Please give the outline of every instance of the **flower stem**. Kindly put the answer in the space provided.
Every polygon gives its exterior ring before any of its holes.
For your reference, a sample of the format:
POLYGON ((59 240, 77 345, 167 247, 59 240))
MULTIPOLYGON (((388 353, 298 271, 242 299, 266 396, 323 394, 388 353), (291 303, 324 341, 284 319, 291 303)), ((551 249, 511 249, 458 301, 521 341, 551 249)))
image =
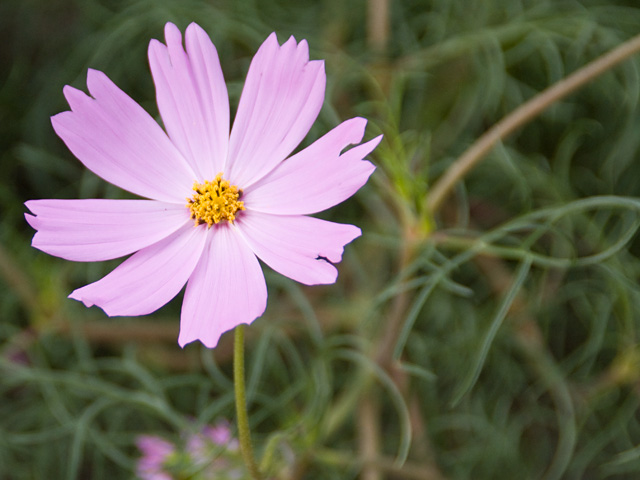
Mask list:
POLYGON ((502 140, 518 128, 529 122, 552 104, 572 93, 585 84, 612 68, 632 55, 640 51, 640 35, 629 40, 546 89, 519 107, 492 127, 475 142, 457 159, 440 179, 431 187, 430 192, 426 199, 426 208, 432 213, 437 210, 458 181, 462 178, 491 151, 495 144, 502 140))
POLYGON ((254 459, 250 435, 250 431, 246 404, 245 389, 244 356, 244 325, 240 324, 235 329, 234 336, 234 385, 238 432, 240 444, 241 453, 251 475, 254 480, 261 480, 261 476, 254 459))

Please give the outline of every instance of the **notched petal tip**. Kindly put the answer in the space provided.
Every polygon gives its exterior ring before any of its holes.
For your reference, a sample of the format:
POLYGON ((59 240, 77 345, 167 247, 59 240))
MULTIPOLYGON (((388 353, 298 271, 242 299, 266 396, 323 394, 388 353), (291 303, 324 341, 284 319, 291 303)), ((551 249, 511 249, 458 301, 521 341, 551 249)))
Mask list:
MULTIPOLYGON (((344 252, 346 246, 362 235, 362 232, 360 228, 354 225, 348 224, 334 224, 335 226, 339 226, 341 239, 337 244, 331 246, 331 248, 326 248, 320 251, 319 257, 327 259, 331 264, 341 263, 344 252)), ((333 236, 337 235, 337 231, 333 236)))
POLYGON ((75 300, 81 302, 86 308, 90 308, 95 306, 103 311, 108 317, 123 316, 119 314, 112 312, 106 307, 102 306, 97 303, 90 300, 91 299, 84 298, 82 294, 78 293, 82 288, 74 290, 71 294, 69 294, 67 298, 75 300))
POLYGON ((81 91, 69 85, 65 85, 63 88, 63 94, 68 101, 68 95, 73 95, 77 93, 82 93, 81 91))
POLYGON ((223 335, 234 330, 237 326, 242 325, 250 326, 252 322, 238 322, 237 324, 221 332, 210 330, 200 335, 186 334, 181 327, 178 339, 178 343, 181 348, 183 348, 188 344, 198 341, 203 344, 207 348, 212 349, 217 347, 223 335))
POLYGON ((382 139, 384 135, 382 134, 378 136, 373 138, 369 143, 374 146, 373 147, 372 150, 379 144, 382 139))
POLYGON ((361 143, 364 137, 368 120, 362 117, 353 117, 347 120, 346 120, 336 128, 340 128, 343 132, 341 136, 336 136, 335 140, 332 140, 338 145, 342 145, 340 152, 343 152, 352 145, 357 145, 361 143))
POLYGON ((193 35, 204 35, 207 39, 211 38, 209 36, 203 28, 195 22, 191 22, 187 27, 185 31, 185 37, 193 35))
POLYGON ((106 99, 111 100, 114 92, 123 93, 105 73, 101 71, 93 69, 88 69, 87 76, 87 88, 92 98, 98 100, 100 97, 104 102, 106 99))
POLYGON ((254 56, 254 60, 256 57, 260 57, 260 55, 265 55, 267 51, 274 52, 272 51, 277 51, 280 47, 277 37, 276 33, 272 32, 263 42, 258 49, 254 56))
MULTIPOLYGON (((318 65, 319 70, 324 74, 324 60, 319 60, 309 61, 309 47, 307 41, 303 38, 297 45, 296 49, 298 54, 303 62, 309 64, 313 63, 318 65)), ((292 35, 290 38, 295 42, 295 39, 292 35)))
POLYGON ((212 349, 218 345, 220 337, 212 338, 207 338, 195 336, 191 336, 187 337, 186 335, 182 335, 182 329, 180 335, 179 333, 178 342, 179 346, 184 349, 186 345, 194 342, 199 341, 207 348, 212 349))
POLYGON ((95 69, 89 68, 87 72, 87 85, 90 92, 93 96, 93 90, 94 90, 103 86, 106 84, 112 85, 113 83, 104 72, 95 69))
POLYGON ((384 135, 381 134, 365 143, 361 145, 370 151, 363 156, 363 161, 370 164, 372 166, 371 173, 376 169, 375 165, 364 158, 371 154, 371 153, 379 144, 383 138, 384 135))
MULTIPOLYGON (((85 299, 81 293, 82 288, 79 288, 70 293, 67 298, 72 299, 78 301, 82 303, 88 308, 93 306, 97 304, 87 299, 85 299)), ((106 311, 104 312, 108 315, 109 315, 106 311)))
MULTIPOLYGON (((79 110, 81 105, 86 102, 92 100, 86 93, 80 90, 69 85, 65 85, 63 88, 63 94, 72 112, 79 110)), ((58 120, 64 116, 68 111, 56 114, 51 117, 52 121, 58 117, 58 120)))
POLYGON ((295 38, 291 35, 283 44, 279 46, 280 51, 281 50, 287 50, 289 49, 294 50, 298 48, 298 45, 295 38))
MULTIPOLYGON (((25 219, 26 221, 31 227, 37 231, 39 229, 38 226, 39 223, 36 216, 29 213, 24 213, 25 219)), ((32 244, 33 246, 33 241, 32 244)))
POLYGON ((177 43, 182 44, 182 35, 179 29, 176 25, 171 22, 166 22, 164 30, 165 38, 167 45, 170 43, 177 43))
POLYGON ((163 50, 167 47, 160 41, 156 39, 151 39, 149 43, 148 52, 148 56, 151 62, 152 56, 156 56, 160 55, 163 50))
POLYGON ((355 124, 357 128, 361 128, 362 130, 362 138, 361 136, 357 143, 359 143, 362 139, 364 135, 364 132, 368 123, 368 119, 367 119, 363 117, 357 116, 349 119, 344 122, 345 123, 351 124, 355 124))

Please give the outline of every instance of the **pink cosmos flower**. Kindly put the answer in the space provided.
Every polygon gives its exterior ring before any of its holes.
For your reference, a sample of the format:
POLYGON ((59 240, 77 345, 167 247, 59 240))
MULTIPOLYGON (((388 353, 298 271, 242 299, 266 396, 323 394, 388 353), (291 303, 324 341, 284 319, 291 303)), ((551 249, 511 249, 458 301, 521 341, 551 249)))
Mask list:
POLYGON ((67 85, 63 92, 72 110, 51 117, 54 129, 74 155, 89 169, 108 182, 147 199, 32 200, 25 203, 33 215, 26 214, 27 221, 37 231, 31 244, 44 252, 73 261, 101 261, 133 254, 104 278, 72 292, 70 296, 88 306, 97 305, 110 316, 148 315, 168 302, 187 284, 181 314, 179 345, 199 340, 208 347, 215 347, 222 333, 242 323, 250 323, 266 310, 267 289, 258 258, 278 272, 306 285, 334 283, 344 246, 362 233, 356 226, 329 222, 308 216, 344 201, 365 184, 375 167, 363 158, 377 146, 381 136, 342 152, 348 145, 362 142, 366 121, 363 117, 347 120, 306 148, 291 156, 318 116, 325 94, 324 62, 308 60, 308 43, 291 38, 280 46, 274 33, 267 38, 252 60, 231 131, 227 91, 216 49, 202 28, 192 23, 185 32, 185 50, 179 29, 169 22, 165 28, 166 45, 152 39, 148 53, 160 113, 166 132, 142 108, 99 71, 88 70, 87 83, 90 96, 67 85))

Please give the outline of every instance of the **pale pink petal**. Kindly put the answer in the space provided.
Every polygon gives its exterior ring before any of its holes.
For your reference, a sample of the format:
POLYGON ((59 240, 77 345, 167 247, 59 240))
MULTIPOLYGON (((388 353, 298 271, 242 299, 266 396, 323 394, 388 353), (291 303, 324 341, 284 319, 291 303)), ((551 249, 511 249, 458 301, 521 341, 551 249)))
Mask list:
POLYGON ((89 199, 85 200, 31 200, 25 204, 34 215, 25 214, 26 218, 30 225, 37 230, 32 241, 32 246, 52 255, 75 261, 98 261, 116 258, 130 254, 161 240, 177 230, 187 222, 191 223, 188 210, 185 206, 148 200, 124 200, 89 199))
POLYGON ((132 316, 149 314, 169 302, 182 288, 192 273, 202 253, 206 238, 206 228, 197 228, 192 225, 187 225, 164 239, 137 252, 102 279, 72 292, 68 297, 81 301, 88 307, 95 305, 100 307, 110 316, 132 316))
POLYGON ((306 135, 317 117, 324 99, 326 77, 323 61, 309 61, 308 46, 304 39, 297 45, 293 37, 280 47, 276 35, 272 33, 261 46, 251 63, 230 137, 229 164, 225 173, 232 183, 244 189, 266 174, 291 153, 306 135))
POLYGON ((337 271, 333 264, 341 261, 344 246, 361 235, 361 229, 352 225, 334 223, 311 217, 301 216, 283 216, 254 212, 247 210, 236 222, 238 228, 253 251, 259 258, 276 271, 299 282, 309 285, 320 284, 329 284, 336 281, 337 271))
POLYGON ((68 86, 64 87, 64 94, 72 110, 55 115, 52 119, 53 128, 74 155, 89 169, 107 181, 133 193, 156 200, 178 203, 183 203, 192 186, 195 175, 186 161, 152 117, 101 72, 89 69, 87 83, 91 97, 76 89, 68 86))
POLYGON ((265 281, 259 262, 251 250, 234 229, 235 227, 225 223, 218 225, 210 230, 207 245, 197 266, 188 282, 183 303, 178 343, 182 346, 198 339, 207 347, 212 348, 216 346, 221 335, 240 324, 249 324, 263 313, 266 307, 267 293, 265 281))
POLYGON ((167 23, 165 29, 166 46, 155 39, 151 41, 148 52, 151 69, 156 89, 158 107, 168 134, 198 175, 197 180, 213 179, 217 173, 223 171, 227 154, 229 134, 229 104, 227 91, 216 49, 207 34, 195 22, 188 26, 185 34, 186 54, 182 44, 182 37, 178 28, 172 23, 167 23))
POLYGON ((363 137, 366 120, 361 118, 353 118, 342 123, 308 147, 285 161, 251 187, 244 190, 243 199, 247 208, 257 211, 287 215, 310 214, 325 210, 347 199, 363 186, 376 168, 369 162, 363 159, 380 143, 381 135, 370 141, 352 148, 341 154, 342 150, 348 145, 360 142, 363 137))

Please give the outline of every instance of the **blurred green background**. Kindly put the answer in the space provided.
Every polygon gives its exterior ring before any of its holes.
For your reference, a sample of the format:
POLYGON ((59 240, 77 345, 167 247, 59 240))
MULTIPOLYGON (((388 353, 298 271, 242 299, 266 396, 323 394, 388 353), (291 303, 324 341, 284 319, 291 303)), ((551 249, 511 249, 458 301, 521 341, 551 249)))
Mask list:
POLYGON ((347 247, 337 285, 307 288, 267 270, 269 305, 266 314, 247 329, 247 389, 256 451, 268 454, 271 478, 328 479, 627 479, 640 478, 640 258, 640 55, 632 58, 555 105, 493 149, 436 213, 424 208, 429 186, 486 130, 533 95, 640 32, 640 6, 636 1, 570 0, 369 0, 181 1, 157 0, 2 0, 0 10, 0 479, 134 479, 138 434, 155 434, 179 443, 186 433, 234 416, 229 333, 213 352, 193 343, 182 350, 176 343, 180 297, 149 317, 111 319, 66 297, 73 289, 98 279, 119 263, 79 264, 52 257, 29 247, 33 233, 24 220, 25 200, 41 198, 121 198, 127 195, 85 170, 53 132, 49 117, 68 108, 61 91, 66 83, 85 90, 87 68, 100 69, 156 118, 155 94, 145 54, 150 38, 163 39, 163 25, 170 20, 182 29, 195 20, 209 33, 218 50, 234 110, 252 54, 271 31, 309 41, 312 58, 325 58, 328 81, 326 102, 307 144, 343 120, 358 115, 368 118, 367 139, 383 132, 385 140, 370 157, 379 169, 355 198, 321 216, 360 225, 365 235, 347 247))

